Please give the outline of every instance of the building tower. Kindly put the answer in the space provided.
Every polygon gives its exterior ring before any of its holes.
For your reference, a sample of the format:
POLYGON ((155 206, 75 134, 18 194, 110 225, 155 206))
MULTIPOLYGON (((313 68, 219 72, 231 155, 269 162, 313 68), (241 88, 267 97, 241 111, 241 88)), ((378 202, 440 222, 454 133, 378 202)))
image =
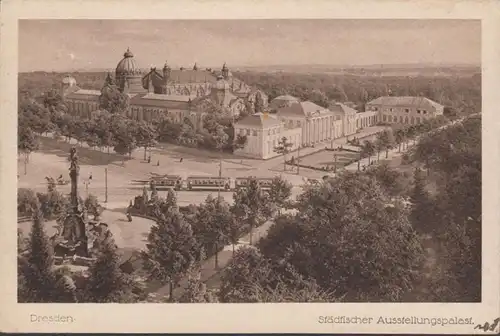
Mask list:
POLYGON ((224 63, 222 69, 221 68, 221 73, 222 77, 226 80, 231 76, 231 74, 227 66, 226 67, 226 63, 224 63))
POLYGON ((71 93, 77 90, 78 88, 76 84, 76 80, 72 76, 66 75, 62 80, 61 87, 61 91, 60 93, 62 97, 64 97, 70 93, 71 93))
POLYGON ((146 92, 142 85, 142 75, 140 70, 138 66, 130 49, 126 49, 128 50, 123 54, 124 58, 119 62, 116 68, 116 73, 115 77, 117 86, 121 92, 126 93, 139 93, 146 92))
POLYGON ((226 107, 225 104, 226 97, 228 97, 230 93, 230 86, 228 82, 222 77, 224 76, 218 76, 217 79, 216 83, 212 86, 211 90, 211 94, 213 99, 219 106, 226 107))
POLYGON ((171 68, 169 67, 167 62, 165 62, 163 69, 163 75, 164 85, 168 85, 167 84, 170 79, 171 72, 171 68))

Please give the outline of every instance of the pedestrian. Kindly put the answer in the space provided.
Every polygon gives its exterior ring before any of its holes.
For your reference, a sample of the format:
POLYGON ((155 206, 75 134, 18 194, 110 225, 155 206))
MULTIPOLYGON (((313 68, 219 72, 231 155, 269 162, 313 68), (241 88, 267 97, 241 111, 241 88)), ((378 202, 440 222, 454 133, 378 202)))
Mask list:
POLYGON ((157 166, 160 166, 160 163, 158 159, 157 164, 157 166))
POLYGON ((147 162, 148 160, 148 163, 151 163, 151 155, 149 155, 148 158, 147 162))
POLYGON ((90 173, 89 176, 89 182, 92 181, 92 173, 90 173))
POLYGON ((183 158, 181 156, 180 160, 181 164, 183 162, 183 158))

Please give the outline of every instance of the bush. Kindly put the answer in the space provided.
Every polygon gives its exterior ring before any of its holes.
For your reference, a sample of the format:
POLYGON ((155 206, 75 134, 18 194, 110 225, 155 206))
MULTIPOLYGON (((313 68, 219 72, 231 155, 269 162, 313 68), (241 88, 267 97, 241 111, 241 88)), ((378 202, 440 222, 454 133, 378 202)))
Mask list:
POLYGON ((18 206, 17 209, 18 215, 23 216, 33 216, 34 210, 40 207, 40 203, 38 198, 34 191, 30 189, 20 188, 19 187, 17 197, 17 202, 18 206))

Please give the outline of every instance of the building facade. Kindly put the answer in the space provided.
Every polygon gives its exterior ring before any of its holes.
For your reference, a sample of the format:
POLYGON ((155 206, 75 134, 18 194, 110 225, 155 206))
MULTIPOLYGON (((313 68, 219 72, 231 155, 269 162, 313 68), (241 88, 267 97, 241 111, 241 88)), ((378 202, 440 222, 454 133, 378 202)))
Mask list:
POLYGON ((274 151, 284 137, 287 139, 287 143, 291 143, 290 151, 296 150, 302 142, 302 129, 293 125, 288 126, 273 115, 260 112, 247 116, 235 124, 235 134, 247 137, 247 142, 245 147, 236 151, 235 153, 247 157, 262 159, 267 159, 280 155, 274 151))
POLYGON ((374 99, 366 104, 365 110, 371 112, 378 114, 380 122, 390 124, 416 125, 427 119, 442 115, 444 110, 444 106, 425 97, 413 97, 407 96, 403 97, 387 96, 374 99))
MULTIPOLYGON (((275 133, 269 133, 267 126, 271 124, 283 134, 289 130, 293 130, 292 134, 300 134, 300 136, 290 136, 290 142, 294 143, 294 148, 301 146, 312 146, 339 138, 353 136, 363 128, 373 126, 381 122, 386 123, 417 124, 426 119, 443 114, 443 106, 425 97, 380 97, 366 104, 365 112, 358 112, 351 106, 341 103, 335 103, 326 108, 308 101, 301 101, 297 98, 287 95, 276 97, 269 105, 269 110, 276 113, 268 116, 265 122, 253 122, 251 132, 247 132, 249 122, 257 120, 249 117, 235 124, 235 128, 239 134, 251 134, 247 148, 240 150, 239 154, 265 159, 278 155, 272 150, 277 146, 276 139, 272 137, 275 133)), ((263 114, 258 117, 263 119, 263 114)))
POLYGON ((257 114, 249 116, 234 124, 236 134, 246 135, 248 140, 247 146, 236 153, 253 158, 267 159, 278 155, 274 150, 278 145, 279 141, 284 135, 292 145, 291 150, 296 150, 299 146, 304 147, 311 146, 343 137, 347 137, 356 134, 360 128, 372 126, 378 122, 377 115, 372 112, 359 113, 352 108, 340 103, 334 104, 327 109, 309 101, 301 101, 297 98, 289 96, 279 96, 279 102, 270 101, 270 109, 277 112, 273 114, 257 114))
POLYGON ((246 109, 253 106, 259 95, 261 105, 268 107, 267 96, 259 90, 252 88, 233 76, 225 63, 219 72, 209 69, 201 70, 195 65, 192 70, 180 69, 175 71, 165 64, 161 72, 152 67, 149 72, 144 74, 137 64, 132 52, 128 48, 116 67, 114 80, 109 74, 101 90, 86 90, 78 87, 74 78, 68 76, 63 79, 62 88, 62 94, 68 106, 69 113, 86 117, 99 108, 99 98, 104 90, 114 88, 127 95, 130 99, 130 107, 126 112, 127 116, 137 120, 150 121, 161 115, 170 117, 172 121, 182 122, 187 117, 195 127, 201 125, 201 121, 208 108, 215 104, 227 115, 236 118, 246 109))

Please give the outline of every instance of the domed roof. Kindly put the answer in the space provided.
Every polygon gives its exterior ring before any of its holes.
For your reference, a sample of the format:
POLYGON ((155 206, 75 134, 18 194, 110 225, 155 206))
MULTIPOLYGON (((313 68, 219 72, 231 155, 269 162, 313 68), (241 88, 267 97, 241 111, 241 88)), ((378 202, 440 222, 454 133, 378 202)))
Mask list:
POLYGON ((215 84, 215 88, 219 90, 229 90, 230 87, 228 82, 221 76, 218 76, 215 84))
POLYGON ((124 54, 124 58, 119 62, 116 68, 116 77, 121 76, 138 75, 140 74, 140 70, 136 62, 132 53, 128 48, 127 50, 124 54))
POLYGON ((76 85, 76 81, 75 78, 69 75, 66 75, 62 80, 62 82, 63 84, 76 85))

